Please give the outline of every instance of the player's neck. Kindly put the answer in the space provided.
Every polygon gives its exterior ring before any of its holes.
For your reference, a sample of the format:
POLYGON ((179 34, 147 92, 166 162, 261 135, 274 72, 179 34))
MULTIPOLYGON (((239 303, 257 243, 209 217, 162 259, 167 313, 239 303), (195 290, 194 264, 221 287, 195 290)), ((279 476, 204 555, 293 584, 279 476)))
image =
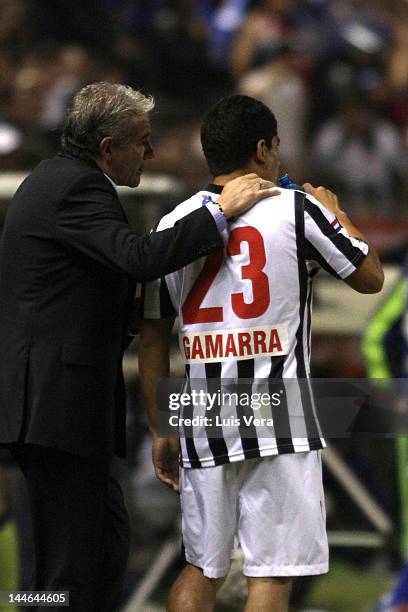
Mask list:
POLYGON ((275 180, 263 174, 267 174, 263 166, 253 163, 249 163, 246 167, 239 169, 227 174, 215 176, 213 177, 212 182, 213 184, 223 186, 228 182, 234 179, 247 174, 253 173, 258 174, 261 179, 274 182, 275 184, 277 181, 277 175, 275 180))
POLYGON ((228 182, 234 179, 249 173, 249 172, 253 172, 253 170, 241 169, 240 169, 224 175, 220 175, 213 177, 212 182, 214 184, 223 186, 228 182))

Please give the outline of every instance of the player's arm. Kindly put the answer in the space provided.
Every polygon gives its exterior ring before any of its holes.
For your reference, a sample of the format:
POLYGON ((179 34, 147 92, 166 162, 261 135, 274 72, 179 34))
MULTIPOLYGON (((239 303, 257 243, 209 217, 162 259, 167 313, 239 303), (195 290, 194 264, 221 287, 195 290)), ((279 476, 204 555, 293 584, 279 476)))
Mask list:
POLYGON ((368 239, 354 226, 344 211, 340 209, 339 203, 336 194, 322 186, 315 188, 307 182, 303 187, 307 193, 311 195, 315 198, 328 210, 334 214, 342 227, 347 233, 349 237, 361 240, 368 245, 368 251, 366 255, 358 264, 355 270, 351 272, 348 276, 342 277, 345 282, 356 291, 367 294, 380 292, 382 288, 384 280, 384 273, 379 258, 375 249, 368 239))
POLYGON ((156 476, 165 484, 174 490, 178 492, 178 475, 179 441, 177 437, 167 438, 159 437, 157 423, 157 387, 158 379, 169 377, 169 358, 171 330, 174 322, 174 318, 164 319, 146 319, 142 320, 139 349, 139 370, 140 388, 147 415, 149 428, 152 435, 153 447, 153 460, 156 476))

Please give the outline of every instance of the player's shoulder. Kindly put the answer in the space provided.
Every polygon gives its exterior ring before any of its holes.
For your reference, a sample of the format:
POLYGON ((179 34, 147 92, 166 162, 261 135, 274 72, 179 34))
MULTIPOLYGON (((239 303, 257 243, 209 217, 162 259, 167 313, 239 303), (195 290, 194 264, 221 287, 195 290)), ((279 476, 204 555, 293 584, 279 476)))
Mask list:
POLYGON ((315 219, 322 218, 322 214, 330 223, 337 218, 334 213, 328 209, 322 204, 313 196, 309 194, 306 194, 305 199, 305 204, 304 206, 306 218, 311 217, 315 219), (316 213, 319 215, 316 217, 316 213), (318 214, 321 213, 321 215, 318 214))
POLYGON ((305 200, 304 198, 306 208, 311 207, 316 207, 320 209, 325 209, 325 208, 315 197, 310 194, 305 194, 305 200))
MULTIPOLYGON (((157 231, 169 228, 174 226, 176 222, 190 213, 204 205, 205 205, 207 192, 203 191, 200 191, 190 197, 179 204, 171 211, 161 218, 156 228, 157 231)), ((210 201, 208 197, 207 201, 210 201)))
POLYGON ((302 204, 303 202, 306 206, 313 205, 323 209, 322 204, 313 196, 299 189, 280 188, 280 196, 273 196, 262 201, 266 203, 270 203, 275 200, 279 201, 293 202, 298 201, 302 204))
POLYGON ((245 212, 242 216, 237 218, 242 220, 242 222, 253 223, 263 223, 268 220, 273 222, 275 220, 283 221, 286 219, 288 222, 294 218, 294 205, 295 197, 294 190, 280 189, 280 194, 265 198, 261 200, 251 208, 245 212))

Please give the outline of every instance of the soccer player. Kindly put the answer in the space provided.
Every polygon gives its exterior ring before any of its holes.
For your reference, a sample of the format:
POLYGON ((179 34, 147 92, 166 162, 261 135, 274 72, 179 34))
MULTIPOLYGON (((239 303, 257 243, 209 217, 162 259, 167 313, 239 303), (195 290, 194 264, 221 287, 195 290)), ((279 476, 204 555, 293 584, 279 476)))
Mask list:
MULTIPOLYGON (((213 609, 216 592, 227 574, 235 536, 239 539, 245 557, 244 568, 249 590, 245 612, 286 612, 293 576, 320 574, 329 571, 320 452, 325 445, 310 395, 299 400, 289 391, 278 407, 271 404, 267 410, 274 426, 273 433, 258 424, 242 425, 250 415, 248 406, 233 405, 234 419, 219 427, 218 437, 207 424, 196 437, 188 426, 181 428, 180 445, 181 465, 179 485, 178 474, 179 441, 175 438, 159 438, 157 430, 156 381, 169 373, 169 336, 174 317, 178 316, 179 340, 190 388, 201 379, 208 390, 220 388, 222 380, 245 381, 244 389, 255 390, 255 379, 262 379, 271 391, 279 389, 278 380, 309 378, 312 277, 321 266, 362 294, 381 291, 384 274, 374 249, 340 209, 336 195, 326 189, 305 184, 306 193, 282 188, 280 196, 263 200, 237 220, 230 221, 230 237, 225 248, 145 287, 139 372, 153 438, 153 456, 157 477, 181 494, 182 532, 187 564, 171 590, 168 602, 168 612, 202 612, 213 609)), ((211 184, 174 209, 159 222, 157 232, 174 225, 176 221, 221 193, 226 180, 253 171, 263 179, 277 183, 279 168, 279 139, 275 116, 264 104, 248 96, 234 95, 219 101, 204 118, 201 135, 203 149, 213 180, 211 184)), ((184 413, 195 415, 189 406, 184 413)), ((208 404, 203 411, 211 415, 208 404)))

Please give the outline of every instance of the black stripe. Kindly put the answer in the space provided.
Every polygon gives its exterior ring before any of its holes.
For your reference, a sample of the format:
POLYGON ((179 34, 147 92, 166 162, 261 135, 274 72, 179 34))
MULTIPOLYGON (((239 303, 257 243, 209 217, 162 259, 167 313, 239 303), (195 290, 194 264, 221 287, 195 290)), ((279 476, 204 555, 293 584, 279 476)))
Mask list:
MULTIPOLYGON (((191 468, 198 468, 202 467, 201 462, 197 453, 194 442, 193 430, 192 426, 187 427, 183 423, 183 430, 185 439, 188 458, 190 462, 191 468)), ((187 380, 187 387, 186 392, 191 394, 190 371, 190 365, 186 364, 185 368, 185 372, 187 380)), ((193 418, 193 407, 191 403, 189 406, 185 406, 183 410, 183 415, 187 418, 193 418)))
POLYGON ((364 253, 357 247, 353 246, 348 238, 342 234, 336 232, 319 207, 305 198, 304 208, 322 232, 350 262, 356 267, 365 257, 364 253))
POLYGON ((270 397, 275 393, 279 393, 281 397, 281 401, 279 406, 271 405, 273 419, 278 453, 294 452, 294 447, 292 442, 287 402, 285 393, 280 393, 284 388, 283 374, 285 359, 285 356, 271 357, 271 366, 270 373, 268 377, 268 389, 270 397))
POLYGON ((295 217, 296 239, 298 273, 299 291, 299 325, 296 332, 296 340, 295 355, 297 363, 297 376, 304 379, 306 375, 303 346, 303 336, 304 316, 307 294, 308 275, 305 261, 304 244, 304 203, 305 195, 295 190, 295 217))
POLYGON ((270 372, 268 378, 270 379, 277 378, 281 378, 283 377, 283 373, 285 360, 285 355, 280 355, 282 356, 272 357, 270 359, 271 363, 271 367, 270 372))
POLYGON ((310 439, 308 440, 310 448, 310 450, 319 450, 324 448, 324 446, 320 438, 313 438, 315 439, 310 439))
MULTIPOLYGON (((304 222, 305 196, 299 192, 295 192, 295 219, 298 271, 299 285, 299 325, 296 334, 296 345, 295 350, 297 377, 304 380, 307 376, 305 358, 303 345, 304 333, 304 321, 307 299, 308 277, 305 259, 304 246, 304 222)), ((301 381, 300 388, 301 398, 304 415, 307 434, 308 439, 318 438, 319 434, 315 420, 310 394, 308 389, 301 381)))
POLYGON ((175 310, 171 300, 167 284, 165 277, 160 277, 160 289, 159 293, 160 311, 160 318, 176 317, 177 313, 175 310))
POLYGON ((308 356, 310 361, 311 351, 311 334, 312 312, 313 285, 312 281, 313 277, 319 272, 319 268, 315 268, 309 272, 309 280, 307 304, 307 330, 308 356))
MULTIPOLYGON (((239 430, 245 459, 260 457, 260 455, 256 429, 254 425, 246 426, 243 417, 245 416, 249 417, 254 414, 251 406, 244 406, 237 404, 237 416, 240 422, 239 430)), ((247 393, 251 398, 252 392, 252 386, 254 379, 254 370, 255 364, 254 359, 237 360, 237 369, 239 388, 239 393, 247 393), (240 381, 246 379, 246 384, 240 381)))
POLYGON ((308 287, 307 308, 307 335, 308 357, 310 361, 311 351, 311 310, 313 291, 312 281, 310 279, 308 287))
POLYGON ((324 269, 330 274, 338 279, 341 278, 325 259, 310 242, 306 237, 304 240, 304 251, 306 260, 314 260, 318 262, 321 266, 324 269))
MULTIPOLYGON (((309 274, 310 281, 309 282, 307 304, 307 338, 308 354, 308 358, 310 361, 311 351, 311 335, 312 313, 312 304, 313 292, 312 277, 318 273, 319 269, 313 269, 309 274)), ((309 442, 310 450, 316 450, 324 448, 324 447, 321 441, 319 429, 317 427, 318 438, 309 439, 308 442, 309 442)), ((318 422, 318 418, 315 413, 313 409, 313 405, 311 405, 312 413, 314 422, 318 422)), ((313 402, 313 390, 311 396, 313 402)))
MULTIPOLYGON (((214 458, 215 465, 220 465, 225 463, 225 457, 228 457, 228 448, 223 437, 213 437, 215 432, 215 425, 206 427, 208 438, 208 442, 210 450, 214 458)), ((207 389, 209 393, 217 393, 221 388, 221 374, 222 366, 221 362, 205 363, 205 370, 207 382, 207 389)), ((212 418, 212 423, 215 424, 217 415, 220 415, 221 410, 221 406, 216 402, 210 413, 207 413, 210 418, 212 418)))

